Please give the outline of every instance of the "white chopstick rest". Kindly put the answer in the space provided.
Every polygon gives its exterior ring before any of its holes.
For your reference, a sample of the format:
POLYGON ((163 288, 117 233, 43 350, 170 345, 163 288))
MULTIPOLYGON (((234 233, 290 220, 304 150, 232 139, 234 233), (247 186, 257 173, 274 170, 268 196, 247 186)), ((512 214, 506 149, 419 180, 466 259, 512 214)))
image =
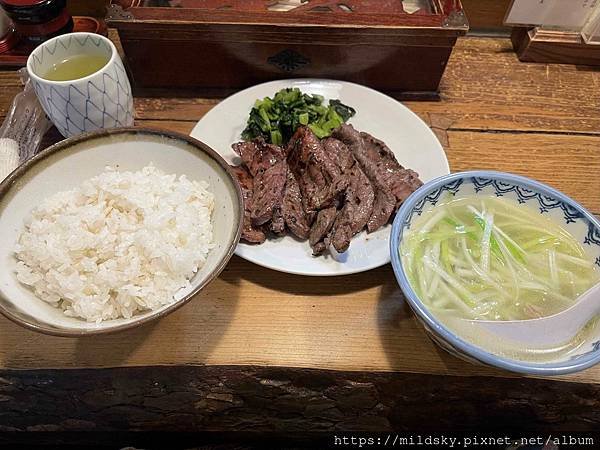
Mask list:
POLYGON ((19 144, 15 140, 7 138, 0 138, 0 182, 4 180, 8 175, 18 167, 19 163, 19 144))

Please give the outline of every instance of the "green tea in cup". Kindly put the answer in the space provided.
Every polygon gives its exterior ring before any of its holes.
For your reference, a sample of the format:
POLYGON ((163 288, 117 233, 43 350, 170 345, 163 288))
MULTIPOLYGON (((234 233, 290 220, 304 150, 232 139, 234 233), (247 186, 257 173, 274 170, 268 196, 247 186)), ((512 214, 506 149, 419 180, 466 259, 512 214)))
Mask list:
POLYGON ((42 76, 45 79, 51 81, 64 81, 75 80, 86 77, 100 70, 109 62, 109 58, 103 55, 93 54, 75 54, 53 64, 42 76))
POLYGON ((38 98, 45 112, 63 136, 69 137, 96 130, 123 127, 130 127, 134 125, 134 107, 131 89, 127 74, 114 44, 106 37, 92 33, 79 32, 62 35, 51 39, 41 44, 32 51, 27 62, 27 70, 38 98))

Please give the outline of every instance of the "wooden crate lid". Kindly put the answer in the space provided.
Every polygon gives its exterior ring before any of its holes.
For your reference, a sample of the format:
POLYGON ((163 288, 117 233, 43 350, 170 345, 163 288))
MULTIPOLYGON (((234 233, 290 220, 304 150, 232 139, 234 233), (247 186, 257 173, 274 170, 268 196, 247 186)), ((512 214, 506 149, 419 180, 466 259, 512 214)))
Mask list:
POLYGON ((109 16, 109 21, 116 24, 123 22, 203 23, 218 24, 270 25, 298 26, 303 27, 314 26, 436 30, 464 34, 468 29, 468 23, 460 0, 113 0, 113 8, 109 16), (122 7, 123 13, 118 13, 122 7))

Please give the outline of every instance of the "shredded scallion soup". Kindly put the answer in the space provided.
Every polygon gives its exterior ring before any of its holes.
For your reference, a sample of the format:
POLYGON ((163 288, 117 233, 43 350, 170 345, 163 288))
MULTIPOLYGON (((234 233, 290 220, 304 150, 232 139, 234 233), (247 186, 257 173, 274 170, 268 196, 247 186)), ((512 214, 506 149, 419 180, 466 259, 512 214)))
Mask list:
POLYGON ((413 289, 433 313, 455 318, 490 320, 518 320, 538 318, 558 313, 572 305, 576 298, 600 280, 600 274, 592 259, 574 237, 549 218, 512 200, 490 196, 474 195, 469 197, 444 200, 412 222, 411 229, 405 231, 400 251, 405 271, 413 289))

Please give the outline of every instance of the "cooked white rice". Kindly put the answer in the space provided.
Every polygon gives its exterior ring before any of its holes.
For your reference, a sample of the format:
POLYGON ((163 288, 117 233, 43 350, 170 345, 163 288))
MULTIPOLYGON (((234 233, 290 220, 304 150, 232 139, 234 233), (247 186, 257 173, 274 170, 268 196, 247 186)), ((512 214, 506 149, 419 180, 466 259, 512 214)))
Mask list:
POLYGON ((175 292, 189 285, 189 280, 203 265, 212 246, 213 232, 211 217, 214 206, 214 196, 207 189, 208 183, 187 180, 186 176, 166 175, 151 165, 137 172, 121 172, 108 168, 106 172, 85 182, 73 190, 58 193, 43 201, 27 221, 16 248, 18 280, 33 289, 39 298, 64 311, 65 315, 84 319, 91 322, 120 318, 129 318, 137 312, 156 309, 173 301, 175 292))

